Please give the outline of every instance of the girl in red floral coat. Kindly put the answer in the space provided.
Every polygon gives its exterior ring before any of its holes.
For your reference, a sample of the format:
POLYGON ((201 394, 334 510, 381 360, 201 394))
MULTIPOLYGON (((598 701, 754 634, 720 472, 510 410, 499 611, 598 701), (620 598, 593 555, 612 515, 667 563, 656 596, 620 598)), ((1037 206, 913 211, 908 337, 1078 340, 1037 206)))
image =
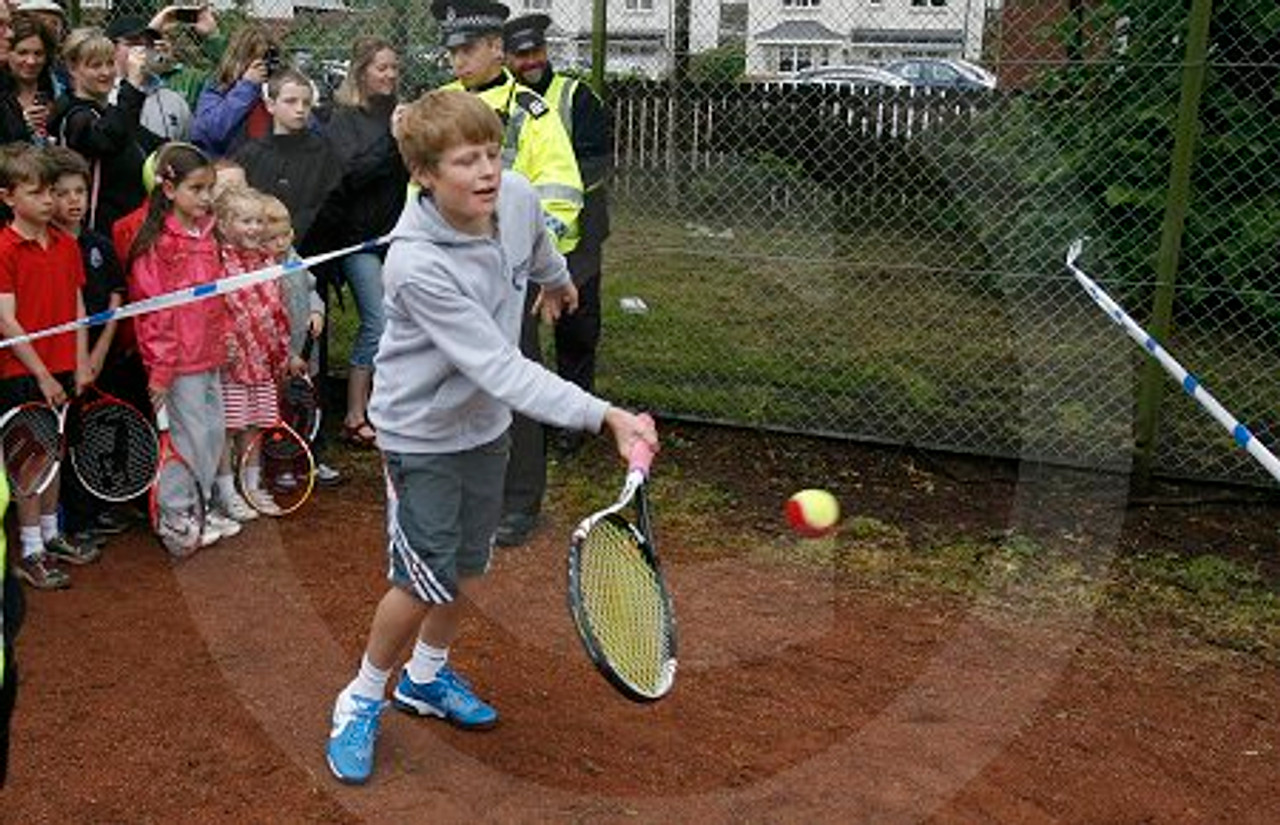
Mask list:
MULTIPOLYGON (((253 467, 245 473, 244 489, 236 490, 233 471, 233 454, 240 454, 259 428, 276 425, 279 415, 277 385, 288 368, 290 329, 287 306, 279 279, 227 293, 226 361, 221 378, 227 431, 227 445, 216 481, 219 503, 226 515, 241 522, 254 518, 260 513, 277 516, 280 512, 268 494, 262 490, 253 467)), ((274 265, 274 258, 262 242, 265 228, 265 203, 260 192, 246 187, 235 187, 222 192, 214 205, 225 278, 274 265)))

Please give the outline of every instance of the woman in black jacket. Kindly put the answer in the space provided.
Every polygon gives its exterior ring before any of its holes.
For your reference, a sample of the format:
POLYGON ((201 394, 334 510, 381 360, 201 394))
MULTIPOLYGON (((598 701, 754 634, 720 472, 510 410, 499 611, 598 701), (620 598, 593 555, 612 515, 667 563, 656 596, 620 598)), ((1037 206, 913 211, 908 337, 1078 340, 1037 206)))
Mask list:
POLYGON ((59 142, 80 153, 91 165, 90 196, 88 207, 88 226, 110 237, 114 221, 139 207, 146 195, 143 185, 142 169, 146 154, 157 146, 143 143, 147 139, 140 125, 141 111, 146 99, 144 91, 146 54, 143 47, 132 48, 127 56, 125 77, 120 81, 116 104, 109 104, 108 97, 116 83, 115 45, 97 29, 77 29, 70 34, 63 47, 63 56, 71 76, 72 90, 57 101, 49 132, 59 142))
POLYGON ((14 142, 43 143, 48 137, 48 124, 53 102, 52 66, 56 44, 52 36, 33 14, 17 13, 12 16, 4 41, 5 55, 0 70, 0 144, 14 142))
MULTIPOLYGON (((325 133, 343 163, 342 203, 345 207, 340 224, 346 232, 340 243, 354 243, 382 236, 393 228, 404 206, 408 176, 390 128, 391 115, 397 103, 400 59, 390 41, 366 36, 355 42, 348 72, 335 95, 335 107, 325 133)), ((384 323, 382 303, 382 256, 376 253, 359 253, 342 259, 342 270, 356 302, 360 322, 351 352, 344 436, 349 442, 372 447, 376 436, 366 417, 367 403, 372 384, 373 360, 384 323)))

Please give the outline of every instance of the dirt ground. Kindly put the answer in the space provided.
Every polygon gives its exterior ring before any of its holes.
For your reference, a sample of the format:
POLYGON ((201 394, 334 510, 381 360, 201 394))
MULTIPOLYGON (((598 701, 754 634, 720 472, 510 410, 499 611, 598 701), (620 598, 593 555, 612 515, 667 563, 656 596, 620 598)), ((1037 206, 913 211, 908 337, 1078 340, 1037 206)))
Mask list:
MULTIPOLYGON (((1019 534, 1078 550, 1082 566, 1103 567, 1122 555, 1161 549, 1219 553, 1255 560, 1275 585, 1280 505, 1182 486, 1175 495, 1203 500, 1178 506, 1135 506, 1122 481, 1042 468, 684 425, 670 430, 655 482, 659 540, 680 619, 680 670, 674 693, 656 705, 634 705, 614 694, 583 657, 564 608, 564 546, 575 512, 552 511, 530 546, 500 553, 452 659, 503 715, 496 730, 473 734, 388 711, 374 781, 348 789, 332 780, 322 759, 330 702, 356 667, 374 603, 383 588, 381 490, 371 454, 345 453, 337 461, 352 477, 287 520, 253 523, 241 534, 176 565, 139 528, 112 542, 100 564, 74 571, 71 591, 33 594, 19 649, 22 678, 9 785, 0 795, 3 822, 657 822, 1208 823, 1280 822, 1280 667, 1267 657, 1215 647, 1173 626, 1134 626, 1107 619, 1084 600, 1020 599, 997 582, 978 595, 922 597, 860 576, 838 562, 843 540, 800 546, 780 525, 779 504, 790 491, 821 478, 855 514, 893 525, 919 547, 948 536, 1019 534), (709 486, 727 495, 716 518, 663 520, 664 504, 709 486)), ((602 444, 575 461, 608 465, 602 444)), ((555 475, 560 487, 580 472, 572 464, 555 475)))

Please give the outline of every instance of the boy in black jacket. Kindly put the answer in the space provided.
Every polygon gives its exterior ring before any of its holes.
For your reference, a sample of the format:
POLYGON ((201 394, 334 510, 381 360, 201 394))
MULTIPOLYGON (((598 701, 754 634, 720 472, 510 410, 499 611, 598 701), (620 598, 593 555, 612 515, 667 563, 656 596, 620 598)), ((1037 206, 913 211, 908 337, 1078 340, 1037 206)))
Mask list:
POLYGON ((312 109, 314 105, 314 87, 306 76, 293 69, 284 69, 271 76, 266 85, 266 106, 273 119, 272 135, 245 144, 233 156, 243 167, 249 184, 256 189, 279 198, 288 207, 298 248, 307 249, 308 234, 327 221, 321 214, 322 208, 342 183, 342 162, 326 138, 310 130, 312 109))

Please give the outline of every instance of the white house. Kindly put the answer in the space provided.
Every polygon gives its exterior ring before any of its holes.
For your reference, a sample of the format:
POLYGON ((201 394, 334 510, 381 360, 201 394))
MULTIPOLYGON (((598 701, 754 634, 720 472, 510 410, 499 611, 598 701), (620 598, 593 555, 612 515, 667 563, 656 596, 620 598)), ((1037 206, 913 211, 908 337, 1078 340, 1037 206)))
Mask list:
MULTIPOLYGON (((671 0, 607 0, 608 49, 606 71, 613 73, 659 77, 669 71, 672 64, 675 3, 671 0)), ((548 47, 553 64, 563 67, 585 68, 591 65, 592 37, 592 0, 506 0, 513 17, 530 13, 546 13, 554 22, 548 33, 548 47)), ((690 0, 689 51, 694 54, 717 46, 720 16, 718 0, 690 0)))
POLYGON ((883 62, 902 57, 924 56, 965 58, 976 61, 981 55, 986 9, 994 0, 748 0, 747 75, 765 77, 788 73, 814 66, 883 62))

